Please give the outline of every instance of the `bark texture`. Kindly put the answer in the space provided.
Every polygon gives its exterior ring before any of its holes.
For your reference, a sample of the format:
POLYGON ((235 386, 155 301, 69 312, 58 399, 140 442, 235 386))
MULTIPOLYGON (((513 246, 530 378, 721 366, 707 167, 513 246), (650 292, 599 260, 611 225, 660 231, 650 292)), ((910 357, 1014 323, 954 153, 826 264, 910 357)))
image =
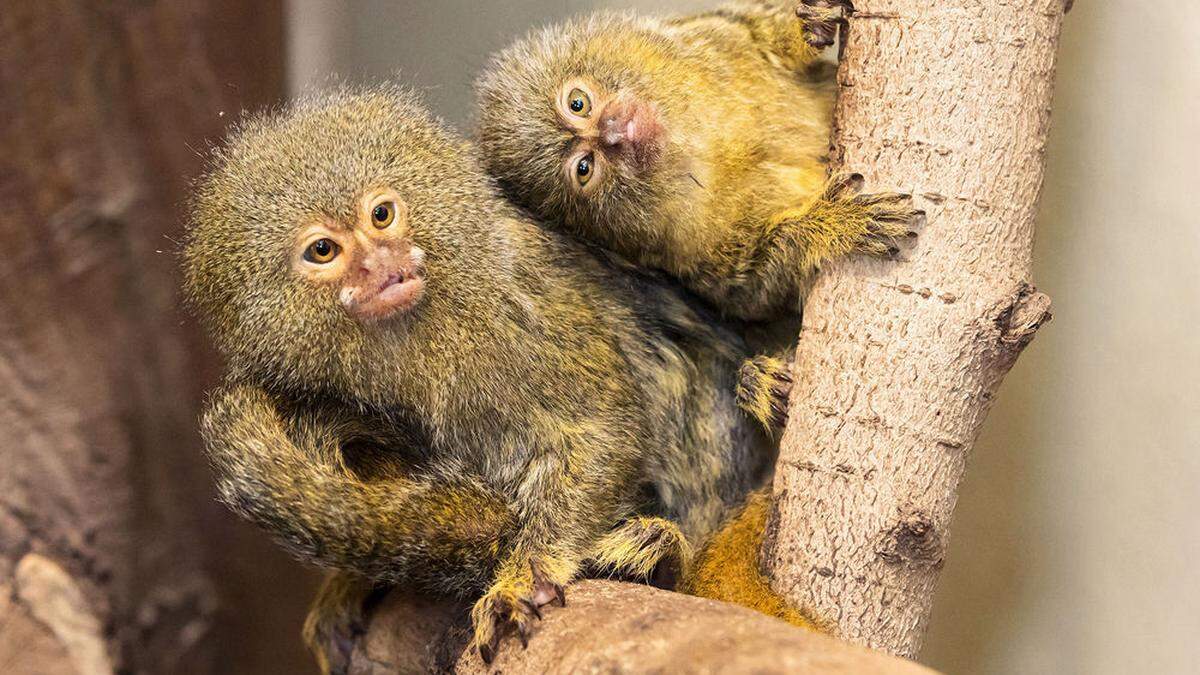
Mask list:
POLYGON ((569 587, 567 608, 547 607, 526 650, 513 635, 504 641, 495 662, 488 668, 476 653, 464 651, 468 637, 467 606, 447 601, 417 599, 394 591, 376 608, 366 635, 356 642, 349 671, 357 675, 427 672, 485 673, 670 673, 775 674, 806 673, 826 675, 919 675, 933 672, 912 662, 853 646, 821 634, 802 630, 748 609, 633 584, 608 581, 583 581, 569 587))
POLYGON ((833 156, 834 171, 862 173, 868 192, 894 190, 911 193, 928 221, 907 261, 848 260, 828 268, 807 300, 797 353, 790 415, 775 480, 776 511, 761 557, 776 590, 833 627, 835 636, 909 657, 918 652, 946 549, 947 532, 966 459, 1002 378, 1049 313, 1049 299, 1030 285, 1034 217, 1041 185, 1058 39, 1065 7, 1063 0, 856 0, 840 69, 833 156))
MULTIPOLYGON (((188 181, 203 164, 199 154, 244 107, 257 107, 275 99, 281 90, 282 10, 280 1, 245 3, 228 0, 141 1, 15 0, 0 10, 0 238, 6 258, 0 276, 0 653, 0 671, 41 673, 212 672, 220 597, 236 594, 227 577, 213 572, 221 555, 249 555, 263 568, 281 559, 267 544, 231 533, 231 518, 214 503, 198 440, 196 414, 210 364, 177 307, 174 255, 188 181)), ((264 634, 234 615, 228 623, 243 628, 243 640, 264 634)), ((262 616, 258 624, 280 628, 262 616)))

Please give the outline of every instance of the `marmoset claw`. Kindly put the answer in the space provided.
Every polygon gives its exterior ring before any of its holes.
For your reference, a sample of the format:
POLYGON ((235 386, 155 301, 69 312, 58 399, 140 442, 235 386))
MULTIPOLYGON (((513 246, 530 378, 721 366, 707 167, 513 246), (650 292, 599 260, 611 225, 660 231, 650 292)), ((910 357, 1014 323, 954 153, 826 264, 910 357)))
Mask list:
POLYGON ((775 432, 786 426, 789 400, 793 384, 786 362, 776 358, 764 356, 759 356, 745 362, 739 370, 739 377, 736 395, 738 405, 762 424, 768 431, 775 432))
POLYGON ((530 576, 525 580, 499 581, 476 604, 472 611, 472 616, 475 626, 474 642, 482 659, 488 664, 492 663, 498 651, 500 640, 509 631, 515 632, 523 647, 527 646, 533 631, 533 623, 543 619, 542 607, 556 600, 565 607, 565 592, 562 585, 551 581, 536 560, 530 560, 530 576))
POLYGON ((846 24, 846 18, 854 9, 851 0, 803 0, 796 10, 797 15, 805 21, 805 40, 812 46, 819 49, 831 46, 835 43, 839 28, 846 24))

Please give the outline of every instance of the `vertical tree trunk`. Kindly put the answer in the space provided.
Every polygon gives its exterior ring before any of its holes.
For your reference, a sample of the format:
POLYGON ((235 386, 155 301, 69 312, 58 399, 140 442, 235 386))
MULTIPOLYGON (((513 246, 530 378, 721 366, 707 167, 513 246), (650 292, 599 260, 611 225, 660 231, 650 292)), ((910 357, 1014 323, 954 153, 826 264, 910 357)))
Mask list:
POLYGON ((910 657, 918 651, 946 548, 947 532, 964 463, 1003 376, 1049 314, 1049 299, 1029 285, 1033 224, 1041 184, 1057 46, 1065 0, 857 0, 839 73, 840 96, 835 119, 834 171, 863 173, 868 191, 910 191, 929 217, 915 250, 906 262, 848 260, 827 270, 807 300, 796 358, 794 391, 775 484, 777 510, 762 559, 776 589, 832 626, 836 636, 910 657))
POLYGON ((0 239, 0 474, 0 669, 9 672, 203 672, 212 670, 209 631, 217 589, 205 570, 207 546, 229 536, 216 513, 197 438, 196 411, 210 368, 191 327, 180 327, 172 234, 181 228, 187 182, 201 164, 199 154, 241 110, 276 99, 281 86, 281 2, 16 0, 0 11, 0 239))

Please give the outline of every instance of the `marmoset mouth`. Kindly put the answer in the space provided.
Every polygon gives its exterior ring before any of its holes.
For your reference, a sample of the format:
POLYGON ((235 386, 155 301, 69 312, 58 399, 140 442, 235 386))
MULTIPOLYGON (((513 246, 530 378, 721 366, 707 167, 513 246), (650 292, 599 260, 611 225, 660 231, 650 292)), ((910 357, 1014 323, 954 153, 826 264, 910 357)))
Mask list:
POLYGON ((378 292, 382 293, 391 287, 409 280, 411 279, 404 271, 391 273, 381 285, 378 292))
POLYGON ((358 283, 344 287, 340 296, 342 303, 355 318, 362 320, 381 320, 409 310, 422 299, 425 287, 423 262, 424 256, 420 249, 413 247, 406 251, 380 250, 369 256, 362 266, 358 283))
POLYGON ((406 312, 418 303, 424 292, 424 278, 418 275, 405 275, 401 273, 394 273, 389 275, 377 291, 362 299, 356 297, 346 308, 359 319, 380 320, 401 312, 406 312))

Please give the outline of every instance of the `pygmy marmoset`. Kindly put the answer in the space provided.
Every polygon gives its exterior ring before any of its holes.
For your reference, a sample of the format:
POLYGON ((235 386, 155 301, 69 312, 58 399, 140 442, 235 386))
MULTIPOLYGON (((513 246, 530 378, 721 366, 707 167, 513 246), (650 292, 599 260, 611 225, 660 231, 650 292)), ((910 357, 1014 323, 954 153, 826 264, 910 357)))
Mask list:
POLYGON ((832 41, 829 6, 847 4, 838 0, 808 0, 809 20, 797 18, 798 1, 761 0, 730 3, 717 10, 671 18, 601 13, 536 31, 495 56, 477 83, 478 140, 488 169, 511 198, 549 223, 676 277, 727 315, 747 319, 768 319, 795 308, 822 262, 853 252, 893 254, 917 215, 904 194, 857 195, 858 178, 826 178, 834 87, 818 61, 820 47, 832 41))
POLYGON ((641 571, 685 540, 702 542, 770 468, 769 442, 738 413, 733 400, 734 373, 744 354, 737 339, 677 292, 530 220, 498 196, 473 149, 431 117, 402 89, 382 87, 365 91, 336 91, 249 121, 216 154, 214 168, 198 187, 184 260, 187 291, 228 365, 227 383, 211 400, 203 428, 223 499, 306 559, 388 581, 410 581, 459 594, 485 591, 472 611, 476 644, 487 658, 507 625, 524 640, 540 607, 558 598, 585 563, 641 571))

